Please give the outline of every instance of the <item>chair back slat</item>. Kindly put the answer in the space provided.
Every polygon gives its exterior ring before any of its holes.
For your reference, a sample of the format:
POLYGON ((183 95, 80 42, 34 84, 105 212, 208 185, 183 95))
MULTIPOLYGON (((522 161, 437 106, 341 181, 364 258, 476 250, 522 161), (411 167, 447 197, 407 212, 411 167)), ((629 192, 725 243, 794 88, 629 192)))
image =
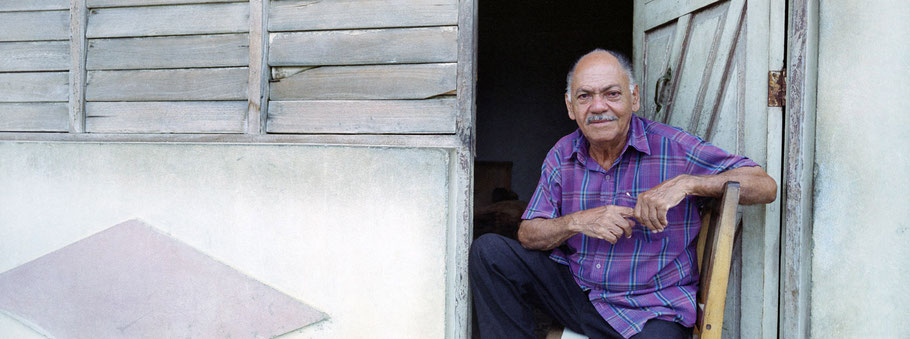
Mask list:
POLYGON ((711 338, 720 338, 723 324, 724 308, 732 258, 734 240, 738 218, 737 210, 740 192, 740 186, 738 182, 730 181, 725 184, 723 195, 702 218, 702 227, 699 233, 697 248, 700 273, 699 290, 697 296, 698 315, 695 331, 702 339, 711 338))

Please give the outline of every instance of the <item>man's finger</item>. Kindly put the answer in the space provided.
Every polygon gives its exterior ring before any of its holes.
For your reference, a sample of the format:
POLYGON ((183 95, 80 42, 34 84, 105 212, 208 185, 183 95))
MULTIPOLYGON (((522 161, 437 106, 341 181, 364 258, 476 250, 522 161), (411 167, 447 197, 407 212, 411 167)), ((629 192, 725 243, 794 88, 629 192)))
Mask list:
POLYGON ((649 228, 653 231, 657 232, 661 231, 660 225, 658 220, 656 207, 652 206, 647 206, 647 217, 649 224, 649 228))
POLYGON ((605 233, 605 235, 603 238, 603 239, 612 244, 615 244, 618 238, 617 237, 613 232, 612 230, 608 228, 605 233))
POLYGON ((627 223, 625 224, 628 226, 623 228, 626 238, 631 238, 632 236, 633 229, 635 225, 635 220, 625 219, 623 220, 627 223))
POLYGON ((668 224, 667 215, 668 210, 661 208, 658 212, 658 217, 661 227, 661 231, 666 228, 668 224))
POLYGON ((643 225, 645 225, 645 221, 643 220, 642 211, 642 204, 640 199, 636 204, 633 211, 633 217, 637 220, 643 225))

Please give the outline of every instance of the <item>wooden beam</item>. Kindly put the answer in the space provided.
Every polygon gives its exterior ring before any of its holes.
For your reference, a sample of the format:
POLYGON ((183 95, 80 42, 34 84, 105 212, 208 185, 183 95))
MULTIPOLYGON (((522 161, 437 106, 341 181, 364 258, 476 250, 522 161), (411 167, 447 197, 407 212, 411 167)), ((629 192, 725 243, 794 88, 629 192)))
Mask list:
POLYGON ((87 102, 86 107, 86 131, 90 133, 243 133, 244 118, 246 114, 247 103, 243 101, 205 101, 203 102, 87 102))
POLYGON ((372 99, 424 99, 456 92, 456 63, 445 63, 443 64, 413 64, 391 65, 349 66, 306 68, 287 74, 271 83, 270 96, 273 100, 349 99, 353 100, 372 99))
POLYGON ((160 70, 98 71, 89 71, 86 92, 86 100, 93 101, 149 101, 182 100, 194 101, 203 100, 247 100, 247 93, 248 71, 247 67, 238 67, 234 68, 176 69, 160 70))
POLYGON ((431 100, 365 100, 361 101, 345 100, 277 101, 269 101, 268 129, 269 133, 341 134, 367 133, 372 134, 438 134, 455 132, 455 100, 446 98, 431 100))
POLYGON ((446 339, 472 339, 471 318, 471 297, 468 276, 468 259, 471 242, 473 238, 473 178, 475 150, 475 116, 476 110, 475 97, 477 70, 477 3, 473 0, 460 0, 458 12, 457 69, 456 88, 457 92, 456 115, 456 134, 461 141, 460 147, 451 152, 450 169, 450 217, 447 246, 446 305, 446 339))
POLYGON ((339 135, 271 134, 256 135, 244 134, 126 134, 119 133, 101 134, 83 133, 79 134, 57 133, 18 133, 0 132, 0 141, 27 142, 52 142, 123 143, 171 143, 194 144, 267 144, 274 145, 278 144, 309 145, 328 145, 378 147, 432 148, 453 150, 459 147, 460 141, 454 134, 438 135, 381 135, 373 134, 339 135))
POLYGON ((276 1, 269 10, 270 15, 268 27, 270 31, 291 31, 401 27, 438 26, 456 25, 458 17, 457 0, 376 0, 372 1, 354 0, 315 1, 309 0, 295 0, 293 1, 276 1))
POLYGON ((787 77, 787 87, 785 129, 785 173, 784 202, 781 261, 781 268, 779 338, 808 338, 810 334, 811 258, 812 213, 816 101, 818 42, 818 2, 811 0, 792 0, 788 2, 787 49, 786 65, 787 77))
POLYGON ((179 36, 140 38, 91 39, 88 43, 87 62, 87 70, 114 70, 176 68, 215 67, 248 66, 249 62, 248 34, 225 34, 219 35, 179 36))
POLYGON ((232 0, 87 0, 87 4, 89 8, 118 7, 141 6, 164 5, 187 4, 216 3, 230 2, 232 0))
POLYGON ((452 26, 444 27, 364 30, 316 31, 310 32, 272 33, 269 49, 269 65, 274 66, 309 66, 375 64, 455 62, 457 57, 457 28, 452 26))
POLYGON ((246 119, 246 134, 262 134, 265 130, 265 116, 269 98, 269 82, 270 76, 267 58, 268 31, 267 29, 269 0, 250 0, 250 22, 249 45, 248 108, 246 119))
POLYGON ((177 5, 171 6, 127 7, 94 9, 90 11, 86 36, 90 38, 159 36, 168 35, 184 35, 218 33, 246 33, 249 29, 248 19, 249 15, 249 5, 245 3, 218 3, 212 4, 177 5))
POLYGON ((85 36, 87 20, 87 9, 85 5, 85 0, 71 0, 70 5, 70 52, 69 91, 68 95, 69 103, 69 133, 83 133, 85 130, 85 109, 86 59, 86 40, 85 36))

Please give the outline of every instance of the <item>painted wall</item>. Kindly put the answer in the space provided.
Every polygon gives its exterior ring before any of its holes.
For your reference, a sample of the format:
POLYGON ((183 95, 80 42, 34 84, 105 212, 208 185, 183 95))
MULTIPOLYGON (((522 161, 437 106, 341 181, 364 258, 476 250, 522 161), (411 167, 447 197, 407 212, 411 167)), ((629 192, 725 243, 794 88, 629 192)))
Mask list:
MULTIPOLYGON (((0 273, 129 219, 140 219, 216 259, 327 314, 330 319, 285 336, 291 338, 355 338, 378 337, 424 338, 444 337, 445 320, 445 266, 448 213, 449 151, 434 149, 251 145, 48 143, 0 142, 0 273)), ((0 314, 0 336, 22 337, 28 331, 0 314)))
POLYGON ((910 115, 907 110, 910 105, 910 46, 907 39, 910 34, 910 3, 900 0, 888 0, 873 4, 844 1, 820 1, 819 55, 816 145, 816 165, 812 260, 811 336, 817 338, 904 338, 910 329, 910 322, 906 321, 906 305, 910 304, 910 296, 905 291, 910 282, 910 224, 910 115))

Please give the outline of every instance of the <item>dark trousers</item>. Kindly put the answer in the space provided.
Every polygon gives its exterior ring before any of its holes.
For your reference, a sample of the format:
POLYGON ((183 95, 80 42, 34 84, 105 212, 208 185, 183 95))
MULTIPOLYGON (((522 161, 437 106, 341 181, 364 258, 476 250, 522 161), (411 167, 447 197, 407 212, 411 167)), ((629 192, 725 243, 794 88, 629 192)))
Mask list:
MULTIPOLYGON (((495 234, 486 234, 475 240, 471 248, 469 262, 470 279, 477 321, 477 329, 482 338, 535 338, 531 305, 547 313, 565 327, 592 338, 623 338, 598 313, 584 291, 576 284, 567 266, 559 264, 549 259, 547 252, 524 249, 517 241, 495 234)), ((653 319, 647 322, 641 332, 631 338, 691 338, 691 329, 674 322, 653 319)))

